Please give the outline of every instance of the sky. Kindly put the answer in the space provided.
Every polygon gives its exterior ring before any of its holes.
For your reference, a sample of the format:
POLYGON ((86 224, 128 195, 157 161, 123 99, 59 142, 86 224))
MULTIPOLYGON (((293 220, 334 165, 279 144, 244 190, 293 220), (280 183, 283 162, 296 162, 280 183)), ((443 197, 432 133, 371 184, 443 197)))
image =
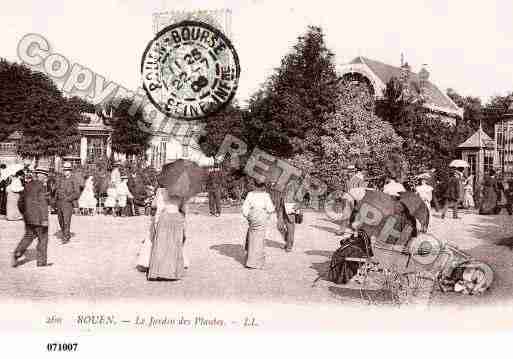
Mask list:
POLYGON ((141 85, 140 62, 144 49, 153 36, 152 27, 152 13, 163 11, 230 8, 232 12, 232 41, 240 57, 241 75, 237 99, 242 103, 255 92, 305 31, 308 25, 322 26, 328 46, 335 54, 337 64, 347 63, 358 55, 399 66, 402 52, 414 71, 419 71, 424 63, 430 72, 430 80, 442 89, 452 88, 461 94, 481 97, 484 102, 492 95, 502 95, 513 91, 513 2, 505 1, 474 2, 454 0, 367 1, 323 1, 211 0, 207 1, 183 0, 90 0, 86 1, 52 0, 43 1, 17 0, 2 4, 0 19, 0 56, 11 61, 18 61, 16 51, 18 43, 26 33, 42 34, 49 42, 52 50, 133 91, 141 85))

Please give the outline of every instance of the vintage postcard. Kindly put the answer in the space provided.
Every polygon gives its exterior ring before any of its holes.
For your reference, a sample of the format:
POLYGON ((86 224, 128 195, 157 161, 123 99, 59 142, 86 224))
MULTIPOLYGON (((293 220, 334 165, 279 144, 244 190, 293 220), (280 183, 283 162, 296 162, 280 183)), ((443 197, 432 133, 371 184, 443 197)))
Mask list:
POLYGON ((41 352, 78 352, 89 334, 202 336, 211 334, 268 335, 276 331, 315 336, 330 332, 364 333, 512 330, 513 262, 513 46, 512 5, 506 2, 420 1, 200 1, 39 1, 20 0, 2 5, 0 59, 0 331, 48 335, 41 352))

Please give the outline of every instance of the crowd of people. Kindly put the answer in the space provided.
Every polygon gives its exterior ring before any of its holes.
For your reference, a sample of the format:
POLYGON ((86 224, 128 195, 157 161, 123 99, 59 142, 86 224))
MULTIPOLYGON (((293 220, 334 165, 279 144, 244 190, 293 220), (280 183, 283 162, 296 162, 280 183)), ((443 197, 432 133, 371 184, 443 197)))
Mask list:
MULTIPOLYGON (((27 168, 7 175, 5 166, 0 166, 0 212, 8 220, 25 220, 25 235, 13 253, 12 263, 15 267, 34 238, 38 239, 38 266, 47 266, 48 214, 43 214, 45 208, 52 207, 58 219, 63 245, 71 241, 71 222, 73 214, 89 215, 102 213, 106 215, 123 216, 150 214, 151 229, 147 239, 141 245, 138 261, 138 269, 146 273, 148 280, 176 280, 182 278, 189 263, 186 249, 187 235, 187 199, 169 194, 164 184, 160 183, 156 188, 145 183, 136 172, 122 172, 116 163, 101 187, 95 180, 95 176, 87 176, 81 186, 76 180, 71 164, 64 163, 61 176, 52 176, 47 168, 40 167, 30 172, 27 168)), ((393 201, 393 212, 399 220, 399 231, 409 225, 413 230, 406 235, 416 237, 419 218, 401 199, 405 192, 416 193, 427 209, 427 221, 421 221, 420 231, 427 231, 431 209, 439 210, 442 220, 446 217, 448 210, 452 209, 453 218, 459 218, 458 213, 460 206, 469 207, 476 206, 481 214, 499 213, 501 195, 507 199, 506 208, 511 215, 513 198, 513 182, 506 186, 497 180, 493 171, 485 176, 479 198, 475 201, 473 177, 464 177, 464 168, 452 168, 450 176, 441 180, 433 170, 418 176, 419 183, 400 182, 398 178, 390 176, 378 185, 369 184, 371 180, 362 168, 352 166, 346 185, 344 198, 351 209, 351 216, 338 235, 346 235, 353 230, 352 226, 358 222, 357 214, 358 203, 370 188, 388 195, 393 201)), ((298 189, 293 181, 282 190, 278 190, 276 184, 254 181, 253 189, 243 196, 241 213, 248 223, 244 247, 247 254, 245 265, 248 269, 262 269, 265 265, 265 248, 273 215, 276 219, 277 227, 283 238, 283 248, 285 252, 293 251, 296 226, 302 222, 302 209, 304 205, 294 195, 298 189)), ((211 169, 205 187, 209 194, 209 209, 212 216, 221 216, 220 189, 223 181, 219 169, 211 169)))

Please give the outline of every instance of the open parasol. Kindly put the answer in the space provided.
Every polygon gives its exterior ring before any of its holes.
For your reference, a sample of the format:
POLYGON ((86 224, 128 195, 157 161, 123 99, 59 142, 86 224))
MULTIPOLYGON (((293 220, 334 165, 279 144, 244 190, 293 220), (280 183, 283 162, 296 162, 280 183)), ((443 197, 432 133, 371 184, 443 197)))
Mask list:
POLYGON ((423 226, 427 227, 429 224, 429 209, 419 195, 413 192, 402 192, 400 195, 400 200, 408 209, 411 215, 415 217, 423 226))
POLYGON ((459 159, 457 159, 450 162, 449 167, 460 168, 468 168, 469 166, 469 165, 466 161, 459 159))
POLYGON ((370 236, 377 236, 381 231, 388 217, 395 215, 396 201, 390 196, 380 191, 367 191, 359 204, 359 212, 369 218, 359 218, 362 223, 361 228, 370 236))
POLYGON ((180 159, 163 166, 162 171, 159 177, 159 183, 166 188, 170 196, 176 196, 186 198, 192 197, 201 191, 206 178, 206 171, 195 163, 191 161, 183 159, 180 159))

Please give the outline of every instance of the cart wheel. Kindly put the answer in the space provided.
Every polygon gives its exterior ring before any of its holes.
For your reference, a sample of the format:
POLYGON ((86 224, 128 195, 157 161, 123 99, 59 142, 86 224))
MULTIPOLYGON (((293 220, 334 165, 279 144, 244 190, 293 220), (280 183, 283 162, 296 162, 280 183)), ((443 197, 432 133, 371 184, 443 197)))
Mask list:
POLYGON ((427 273, 417 272, 407 272, 402 274, 403 278, 405 278, 406 288, 409 294, 416 296, 423 293, 429 293, 433 292, 435 285, 435 278, 427 273))

